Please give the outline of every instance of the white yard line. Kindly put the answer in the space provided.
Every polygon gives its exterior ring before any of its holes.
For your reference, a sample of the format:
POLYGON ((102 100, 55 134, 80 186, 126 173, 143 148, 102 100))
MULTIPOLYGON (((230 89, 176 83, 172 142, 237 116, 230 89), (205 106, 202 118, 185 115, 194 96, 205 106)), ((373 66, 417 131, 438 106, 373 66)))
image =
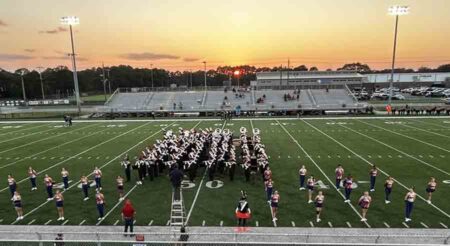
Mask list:
POLYGON ((27 225, 29 225, 33 224, 36 220, 37 219, 34 219, 30 221, 27 225))
POLYGON ((44 225, 47 225, 52 222, 52 219, 48 220, 45 224, 44 222, 44 225))
POLYGON ((423 227, 428 229, 430 227, 423 222, 420 222, 420 223, 423 227))
MULTIPOLYGON (((345 197, 340 190, 336 189, 335 186, 334 182, 331 181, 331 180, 315 161, 302 146, 302 145, 299 144, 298 140, 294 138, 278 120, 277 121, 278 125, 289 135, 292 140, 305 154, 311 161, 322 174, 328 181, 330 183, 331 187, 334 187, 334 189, 341 197, 345 199, 345 197)), ((362 216, 361 215, 351 203, 347 203, 350 207, 357 215, 361 220, 362 216)), ((365 225, 370 228, 371 226, 367 223, 369 222, 365 221, 365 225)))
POLYGON ((390 225, 385 222, 382 223, 387 227, 385 228, 390 228, 390 225))
POLYGON ((79 223, 80 226, 84 224, 86 221, 87 220, 84 220, 79 223))
POLYGON ((311 226, 313 229, 314 225, 312 221, 309 221, 310 226, 311 226))
POLYGON ((367 125, 392 133, 393 133, 400 136, 416 141, 427 145, 441 150, 446 152, 450 153, 450 150, 446 149, 441 147, 427 142, 419 139, 402 134, 385 128, 383 128, 377 125, 372 124, 362 121, 359 120, 357 121, 367 125))
POLYGON ((60 225, 66 225, 69 221, 70 220, 66 220, 60 225))
MULTIPOLYGON (((14 131, 9 131, 5 133, 0 134, 0 136, 6 135, 8 134, 17 133, 17 132, 29 130, 41 127, 48 126, 51 124, 44 124, 44 125, 29 127, 31 128, 21 128, 20 130, 14 131)), ((5 123, 7 122, 2 122, 5 123)), ((0 123, 2 123, 1 121, 0 123)))
POLYGON ((448 229, 448 226, 441 222, 440 221, 440 225, 446 229, 448 229))
POLYGON ((333 228, 333 226, 331 222, 328 222, 329 227, 332 228, 333 228))
MULTIPOLYGON (((358 131, 356 131, 348 127, 343 125, 338 125, 358 134, 365 137, 370 139, 389 148, 398 152, 421 163, 426 165, 443 173, 450 176, 450 173, 443 170, 433 165, 415 157, 392 146, 381 141, 372 137, 362 133, 358 131)), ((311 126, 312 126, 310 123, 306 123, 311 126)))
POLYGON ((292 227, 296 227, 296 225, 294 221, 291 221, 291 223, 292 227))
POLYGON ((116 220, 114 224, 112 225, 116 226, 117 226, 117 225, 119 222, 119 220, 116 220))
POLYGON ((21 148, 46 140, 63 136, 67 134, 72 133, 78 130, 80 130, 91 127, 96 125, 97 124, 93 124, 80 128, 76 128, 66 132, 59 134, 54 135, 49 137, 43 138, 21 145, 16 146, 12 148, 7 149, 0 151, 0 154, 11 151, 16 149, 21 148))
MULTIPOLYGON (((0 166, 0 169, 2 169, 15 164, 19 162, 24 161, 27 159, 29 159, 41 154, 57 148, 59 148, 63 146, 80 140, 86 138, 90 137, 107 129, 102 129, 104 130, 101 130, 92 134, 93 135, 86 135, 76 139, 66 142, 63 143, 50 148, 34 154, 23 158, 18 160, 14 162, 9 163, 2 166, 0 166)), ((53 157, 50 159, 54 159, 57 157, 53 157)))
POLYGON ((153 220, 151 220, 148 224, 148 226, 151 226, 153 224, 153 220))
POLYGON ((405 124, 401 124, 402 126, 414 129, 428 133, 430 133, 434 135, 443 137, 448 138, 450 138, 450 136, 445 135, 431 131, 429 131, 419 128, 411 126, 405 124))
MULTIPOLYGON (((121 157, 127 153, 131 150, 135 148, 141 144, 154 136, 167 128, 175 122, 172 122, 172 123, 156 132, 151 135, 143 140, 142 140, 136 144, 120 154, 103 165, 99 167, 101 169, 108 165, 117 159, 121 157)), ((25 217, 39 209, 48 203, 49 203, 49 201, 45 201, 45 202, 41 204, 23 216, 25 217)), ((67 190, 61 192, 63 193, 68 190, 76 186, 77 186, 80 181, 77 181, 77 182, 70 186, 69 186, 67 190)), ((139 128, 148 124, 148 123, 138 127, 139 128)), ((92 173, 88 175, 88 177, 92 175, 92 173)), ((11 223, 13 224, 17 223, 15 222, 11 223)), ((126 133, 130 132, 131 131, 127 131, 126 133)), ((136 129, 138 128, 134 128, 134 130, 136 129)))
MULTIPOLYGON (((222 226, 223 228, 223 220, 221 220, 219 224, 221 228, 222 226)), ((257 221, 256 223, 258 223, 257 221)))
POLYGON ((409 225, 404 222, 401 223, 407 228, 410 228, 409 225))
POLYGON ((425 124, 434 125, 432 126, 438 127, 443 130, 448 129, 450 129, 450 127, 445 127, 447 126, 437 124, 433 122, 424 121, 416 120, 412 120, 414 121, 425 124))
MULTIPOLYGON (((322 134, 332 140, 339 145, 368 164, 368 165, 373 166, 375 165, 348 147, 329 135, 325 133, 316 127, 309 123, 305 121, 303 121, 311 127, 315 129, 322 134)), ((432 203, 428 205, 433 207, 447 217, 450 218, 450 215, 432 203)), ((398 180, 394 178, 394 181, 405 189, 409 191, 409 188, 398 180)), ((378 170, 387 177, 390 176, 387 172, 383 171, 380 167, 377 167, 378 170)), ((423 197, 418 194, 417 193, 417 197, 426 202, 427 200, 423 197)), ((350 130, 359 134, 361 134, 360 133, 349 128, 348 129, 350 130)))
POLYGON ((351 226, 350 222, 347 221, 346 223, 349 228, 352 228, 352 224, 351 226))
POLYGON ((50 131, 60 129, 58 128, 53 128, 43 131, 35 132, 21 136, 20 137, 12 138, 2 141, 0 141, 0 143, 3 143, 12 141, 23 138, 31 136, 38 134, 40 134, 50 131))
MULTIPOLYGON (((115 209, 116 208, 121 204, 124 204, 122 203, 124 202, 120 201, 118 202, 104 215, 103 219, 97 222, 96 224, 97 226, 101 224, 115 209)), ((125 198, 136 188, 137 188, 137 184, 136 184, 122 197, 125 198)))
MULTIPOLYGON (((102 145, 112 141, 118 138, 131 132, 140 128, 148 125, 150 123, 146 123, 121 134, 102 142, 83 151, 66 159, 55 164, 42 170, 39 170, 39 171, 38 175, 44 173, 49 170, 66 162, 77 157, 102 145)), ((17 184, 19 184, 28 180, 30 179, 27 177, 17 182, 17 184)), ((7 187, 1 190, 0 191, 1 192, 2 192, 9 189, 9 187, 7 187)))

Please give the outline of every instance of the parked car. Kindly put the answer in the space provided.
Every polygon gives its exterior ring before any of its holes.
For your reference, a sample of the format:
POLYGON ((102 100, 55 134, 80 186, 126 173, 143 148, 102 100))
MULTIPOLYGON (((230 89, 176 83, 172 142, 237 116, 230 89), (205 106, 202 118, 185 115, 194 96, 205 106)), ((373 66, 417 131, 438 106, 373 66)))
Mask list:
POLYGON ((392 100, 405 100, 405 96, 401 94, 395 94, 392 96, 392 100))

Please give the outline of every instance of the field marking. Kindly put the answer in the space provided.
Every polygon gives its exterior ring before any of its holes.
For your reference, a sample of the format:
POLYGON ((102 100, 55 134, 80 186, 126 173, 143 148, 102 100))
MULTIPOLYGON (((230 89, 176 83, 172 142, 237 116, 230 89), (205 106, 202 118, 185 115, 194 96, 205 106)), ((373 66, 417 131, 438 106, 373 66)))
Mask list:
POLYGON ((412 120, 414 121, 425 124, 427 124, 439 127, 441 131, 442 130, 445 130, 450 129, 450 128, 443 125, 440 125, 433 122, 422 121, 416 120, 412 120))
MULTIPOLYGON (((39 171, 38 174, 38 175, 43 173, 51 169, 79 156, 100 146, 116 139, 131 132, 140 128, 148 125, 148 123, 139 126, 121 134, 102 142, 87 149, 81 152, 55 164, 51 166, 39 171)), ((30 179, 27 177, 17 182, 17 184, 20 184, 30 179)), ((0 193, 8 189, 9 189, 9 187, 3 188, 5 189, 0 190, 0 193)))
MULTIPOLYGON (((96 226, 100 225, 114 210, 116 208, 121 204, 123 204, 123 202, 121 201, 117 202, 103 217, 103 218, 96 223, 96 226)), ((134 189, 138 187, 138 185, 136 184, 122 197, 125 198, 134 190, 134 189)))
MULTIPOLYGON (((305 154, 311 161, 322 174, 328 181, 334 189, 341 197, 345 199, 345 197, 340 190, 336 189, 335 186, 334 182, 331 181, 331 180, 326 174, 320 167, 316 162, 306 151, 299 143, 298 140, 293 137, 286 129, 283 125, 279 124, 280 127, 290 136, 292 140, 305 154)), ((362 216, 361 215, 351 203, 347 203, 350 207, 358 216, 361 220, 362 216)), ((367 227, 371 227, 368 223, 367 221, 364 221, 367 227)), ((277 122, 278 123, 279 123, 278 119, 277 122)))
MULTIPOLYGON (((16 163, 23 161, 30 158, 35 157, 34 160, 38 154, 39 155, 48 151, 56 148, 60 148, 62 146, 75 142, 84 138, 86 138, 92 136, 105 130, 106 129, 103 129, 91 135, 82 136, 82 137, 64 143, 50 148, 32 155, 26 157, 17 161, 6 164, 7 165, 0 166, 0 169, 2 169, 15 164, 16 163)), ((62 159, 64 159, 64 157, 59 158, 62 159)), ((52 158, 53 160, 53 157, 52 158)))
POLYGON ((448 229, 448 226, 441 222, 440 221, 440 225, 446 229, 448 229))
MULTIPOLYGON (((118 155, 114 158, 109 161, 103 165, 98 168, 101 169, 108 165, 114 161, 118 158, 129 152, 131 150, 135 148, 139 145, 151 138, 160 132, 166 129, 168 126, 165 128, 163 128, 156 132, 151 135, 143 140, 142 140, 130 148, 118 155)), ((23 216, 25 217, 34 212, 45 205, 51 201, 46 200, 46 201, 23 216)), ((77 181, 77 182, 70 186, 65 190, 60 193, 63 193, 67 191, 75 186, 77 186, 80 181, 77 181)), ((148 124, 148 123, 137 127, 139 128, 148 124)), ((87 176, 88 177, 90 176, 94 173, 92 173, 87 176)), ((15 224, 16 222, 16 221, 12 223, 10 224, 15 224)), ((173 121, 169 126, 174 123, 173 121)), ((128 133, 129 131, 125 132, 128 133)), ((136 129, 138 128, 133 128, 136 129)))
MULTIPOLYGON (((277 223, 274 216, 271 205, 269 202, 268 206, 271 214, 272 222, 274 227, 277 227, 277 223)), ((252 120, 250 120, 251 130, 252 128, 252 134, 254 130, 254 126, 252 120)), ((280 158, 280 156, 277 157, 280 158)))
MULTIPOLYGON (((51 124, 42 124, 44 125, 29 127, 31 128, 22 128, 16 131, 9 131, 5 133, 0 134, 0 136, 2 136, 8 134, 16 133, 22 131, 33 129, 46 126, 48 126, 51 124)), ((1 123, 7 123, 5 122, 0 122, 1 123)))
POLYGON ((34 132, 29 134, 14 138, 9 139, 4 141, 0 141, 0 143, 3 143, 12 141, 26 137, 32 136, 36 134, 40 134, 50 131, 58 129, 59 128, 52 128, 44 131, 34 132))
POLYGON ((450 136, 445 135, 431 131, 424 130, 420 128, 415 127, 406 125, 403 125, 403 126, 419 130, 424 132, 433 134, 439 136, 447 138, 450 138, 450 136))
POLYGON ((26 224, 29 225, 33 224, 36 220, 37 219, 35 219, 32 220, 28 223, 26 224))
POLYGON ((151 226, 153 224, 153 220, 151 220, 148 224, 148 226, 151 226))
MULTIPOLYGON (((222 226, 223 228, 223 220, 221 220, 219 224, 221 228, 222 226)), ((256 221, 256 225, 258 226, 258 221, 256 221)))
MULTIPOLYGON (((199 185, 196 192, 193 202, 192 202, 186 218, 185 224, 183 225, 187 225, 191 216, 193 210, 197 201, 200 191, 203 185, 204 180, 206 176, 207 172, 207 170, 209 169, 205 168, 205 171, 203 175, 199 185)), ((202 120, 198 122, 192 129, 194 129, 204 120, 202 120)), ((224 121, 221 129, 223 130, 226 124, 226 121, 224 121)))
POLYGON ((314 225, 312 221, 309 221, 310 226, 313 228, 314 228, 314 225))
POLYGON ((349 228, 352 228, 352 224, 351 226, 350 222, 347 221, 346 223, 349 228))
POLYGON ((170 220, 168 220, 166 224, 166 226, 169 226, 170 224, 170 220))
POLYGON ((294 221, 291 221, 291 223, 292 227, 296 227, 296 225, 294 221))
POLYGON ((333 228, 333 226, 331 222, 329 220, 328 224, 330 228, 333 228))
MULTIPOLYGON (((372 137, 359 132, 347 127, 348 126, 341 125, 340 126, 358 134, 365 137, 370 139, 376 142, 392 149, 406 156, 418 161, 419 162, 426 165, 443 173, 450 176, 450 173, 443 170, 433 165, 415 157, 392 146, 381 141, 372 137)), ((399 157, 401 158, 400 154, 399 157)))
POLYGON ((117 226, 117 225, 119 222, 119 220, 116 220, 114 224, 112 225, 116 226, 117 226))
POLYGON ((44 222, 44 225, 47 225, 52 222, 52 219, 48 220, 45 224, 44 222))
POLYGON ((84 220, 80 222, 79 225, 79 226, 83 225, 86 221, 87 220, 84 220))
MULTIPOLYGON (((165 119, 127 119, 118 119, 114 120, 77 120, 73 123, 101 123, 134 122, 169 122, 173 120, 165 119)), ((450 116, 362 116, 357 119, 369 119, 367 120, 376 119, 450 119, 450 116)), ((19 120, 17 121, 0 121, 0 124, 21 124, 28 123, 26 124, 45 123, 60 123, 62 122, 59 120, 19 120)), ((342 117, 316 117, 306 118, 306 120, 351 120, 356 118, 347 116, 342 117)), ((251 120, 260 121, 269 121, 280 120, 287 121, 297 121, 302 119, 292 117, 292 118, 275 117, 273 118, 254 118, 251 120)), ((177 122, 187 122, 198 121, 198 119, 176 119, 177 122)), ((250 118, 234 118, 233 121, 248 121, 250 118)), ((203 121, 213 121, 217 122, 218 120, 214 118, 210 118, 208 119, 203 119, 203 121)))
POLYGON ((46 138, 42 138, 38 140, 30 142, 27 143, 22 145, 16 146, 12 148, 1 151, 0 150, 0 154, 11 151, 16 149, 25 147, 33 144, 39 142, 53 138, 56 138, 67 134, 72 133, 75 131, 87 128, 98 125, 99 124, 91 124, 84 127, 73 129, 72 129, 69 131, 59 134, 54 135, 46 138))
POLYGON ((367 123, 363 121, 358 120, 358 122, 360 122, 367 125, 381 129, 385 131, 387 131, 403 137, 405 137, 416 141, 430 146, 444 151, 450 153, 450 150, 446 149, 436 145, 423 141, 419 139, 402 134, 385 128, 383 128, 379 126, 373 124, 367 123))
POLYGON ((420 222, 420 224, 424 227, 428 229, 430 227, 423 222, 420 222))
POLYGON ((407 228, 410 228, 409 225, 404 222, 401 223, 407 228))
POLYGON ((203 228, 206 224, 205 220, 203 220, 202 222, 202 226, 203 228))
POLYGON ((390 228, 390 225, 388 223, 384 222, 382 223, 387 227, 385 228, 390 228))
MULTIPOLYGON (((320 129, 305 121, 303 121, 311 127, 315 129, 322 134, 332 140, 339 145, 368 164, 368 165, 373 166, 375 165, 372 163, 348 147, 322 131, 320 129)), ((428 205, 430 205, 449 218, 450 218, 450 215, 432 203, 428 205)), ((410 189, 398 180, 394 178, 394 181, 404 188, 404 189, 408 190, 410 189)), ((387 177, 392 175, 390 175, 379 167, 377 167, 378 170, 387 177)), ((418 194, 417 193, 417 197, 421 199, 425 202, 428 200, 426 199, 418 194)), ((360 133, 349 128, 349 130, 350 130, 359 134, 362 134, 360 133)))
POLYGON ((64 221, 61 225, 65 225, 70 221, 68 219, 64 221))

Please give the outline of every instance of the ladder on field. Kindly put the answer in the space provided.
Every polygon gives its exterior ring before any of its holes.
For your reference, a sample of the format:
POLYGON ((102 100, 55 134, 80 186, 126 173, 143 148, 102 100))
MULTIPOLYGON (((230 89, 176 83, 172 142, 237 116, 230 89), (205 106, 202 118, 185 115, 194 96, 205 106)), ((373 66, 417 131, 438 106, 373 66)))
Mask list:
POLYGON ((182 189, 180 186, 180 189, 172 191, 172 202, 171 211, 170 224, 171 230, 174 234, 180 232, 181 227, 185 226, 185 221, 186 217, 185 210, 184 202, 182 193, 182 189), (175 192, 179 193, 177 194, 180 200, 175 200, 175 192))

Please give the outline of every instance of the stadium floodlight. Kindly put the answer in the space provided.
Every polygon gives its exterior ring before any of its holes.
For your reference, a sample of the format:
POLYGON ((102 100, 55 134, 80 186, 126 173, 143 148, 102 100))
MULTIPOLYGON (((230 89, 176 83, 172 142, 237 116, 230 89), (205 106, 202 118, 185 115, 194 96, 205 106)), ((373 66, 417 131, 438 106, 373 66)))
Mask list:
POLYGON ((235 72, 234 70, 234 74, 237 78, 237 86, 239 89, 240 85, 240 74, 241 74, 240 70, 236 70, 235 72))
POLYGON ((81 111, 80 95, 79 90, 77 73, 76 66, 75 52, 73 35, 72 26, 74 25, 78 25, 80 21, 78 17, 74 16, 65 16, 67 17, 62 17, 60 20, 62 25, 68 25, 70 30, 71 46, 72 50, 72 54, 69 55, 72 57, 73 73, 74 83, 76 99, 78 111, 78 115, 80 115, 81 111))
POLYGON ((204 82, 205 92, 207 89, 207 74, 206 65, 206 61, 201 62, 204 64, 204 82))
POLYGON ((394 71, 395 65, 395 57, 396 53, 397 37, 398 24, 399 16, 402 15, 407 15, 409 12, 409 8, 408 6, 404 6, 394 5, 396 6, 391 6, 388 10, 388 14, 395 16, 395 26, 394 39, 393 54, 392 61, 391 74, 389 90, 389 96, 388 105, 391 105, 393 92, 394 71))

